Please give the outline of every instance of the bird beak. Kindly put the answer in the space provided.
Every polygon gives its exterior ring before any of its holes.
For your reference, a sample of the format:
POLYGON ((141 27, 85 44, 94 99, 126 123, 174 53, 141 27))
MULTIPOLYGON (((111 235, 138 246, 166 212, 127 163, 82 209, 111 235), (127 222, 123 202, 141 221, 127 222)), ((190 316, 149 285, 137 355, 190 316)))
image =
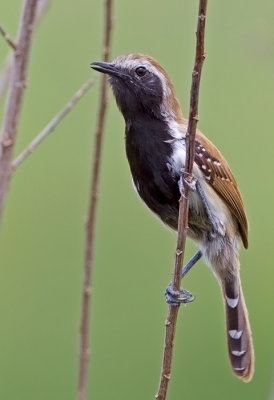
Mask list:
POLYGON ((119 77, 122 75, 120 71, 111 63, 105 62, 94 62, 90 64, 91 68, 102 73, 106 73, 106 74, 119 77))

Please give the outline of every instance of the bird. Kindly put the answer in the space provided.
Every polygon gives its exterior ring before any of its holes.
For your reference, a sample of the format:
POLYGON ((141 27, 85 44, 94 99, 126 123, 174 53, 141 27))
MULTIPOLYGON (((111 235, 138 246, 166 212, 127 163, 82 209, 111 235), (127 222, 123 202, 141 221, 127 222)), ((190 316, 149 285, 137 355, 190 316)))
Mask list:
MULTIPOLYGON (((116 57, 112 62, 92 62, 91 67, 95 70, 108 75, 108 80, 113 92, 118 107, 124 117, 125 125, 125 141, 126 153, 131 172, 133 184, 140 197, 150 210, 154 213, 168 226, 177 231, 178 219, 179 201, 184 183, 182 179, 186 157, 186 138, 188 122, 184 117, 173 83, 164 67, 153 57, 139 53, 130 53, 116 57)), ((241 283, 239 253, 240 246, 248 247, 248 234, 249 226, 242 197, 235 179, 228 163, 216 146, 197 128, 195 143, 195 155, 193 169, 194 184, 189 196, 188 237, 194 241, 199 249, 183 270, 183 275, 202 257, 211 269, 220 285, 225 308, 227 341, 229 357, 234 374, 244 382, 250 382, 254 373, 254 350, 248 314, 241 283)), ((181 301, 177 293, 168 286, 166 297, 171 306, 179 305, 181 301)), ((191 300, 186 297, 186 302, 191 300)))

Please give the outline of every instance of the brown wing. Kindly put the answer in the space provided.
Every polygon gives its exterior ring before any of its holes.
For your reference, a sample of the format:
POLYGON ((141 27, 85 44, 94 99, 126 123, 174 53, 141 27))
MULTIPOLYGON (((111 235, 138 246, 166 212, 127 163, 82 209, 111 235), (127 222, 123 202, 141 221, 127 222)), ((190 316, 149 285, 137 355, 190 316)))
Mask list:
POLYGON ((248 223, 246 213, 245 213, 243 201, 236 182, 235 178, 234 178, 227 162, 218 150, 201 132, 197 131, 196 138, 196 142, 195 161, 201 170, 205 175, 205 177, 215 190, 223 199, 230 210, 237 220, 239 225, 239 229, 244 247, 248 248, 248 223))

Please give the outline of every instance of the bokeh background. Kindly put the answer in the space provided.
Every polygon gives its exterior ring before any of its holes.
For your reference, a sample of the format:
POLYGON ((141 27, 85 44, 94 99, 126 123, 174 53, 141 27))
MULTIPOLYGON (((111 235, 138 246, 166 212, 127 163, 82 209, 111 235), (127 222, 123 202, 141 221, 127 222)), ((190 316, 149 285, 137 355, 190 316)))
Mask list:
MULTIPOLYGON (((274 400, 273 221, 274 190, 273 185, 274 30, 273 26, 274 4, 272 0, 246 3, 234 0, 227 2, 209 1, 206 40, 206 60, 202 76, 199 126, 220 148, 230 162, 244 197, 250 221, 250 249, 241 253, 243 285, 251 319, 256 353, 256 372, 252 382, 246 385, 233 377, 229 364, 226 347, 223 306, 218 285, 208 268, 201 262, 185 280, 184 286, 196 295, 196 302, 181 308, 175 344, 175 353, 169 399, 207 400, 224 399, 274 400)), ((15 400, 75 399, 78 362, 78 338, 84 246, 84 223, 87 209, 93 140, 99 86, 97 81, 96 85, 47 140, 26 160, 14 175, 6 205, 4 220, 1 228, 0 263, 0 398, 15 400)), ((158 385, 167 305, 162 294, 170 279, 176 235, 164 227, 144 206, 133 191, 124 150, 123 120, 110 93, 110 106, 105 134, 97 228, 91 323, 91 363, 89 371, 89 399, 153 399, 158 385)), ((89 62, 101 59, 103 1, 77 0, 60 0, 52 3, 35 36, 30 66, 29 84, 25 100, 16 150, 17 155, 94 72, 89 67, 89 62)), ((173 78, 184 112, 188 114, 189 92, 193 62, 198 1, 137 1, 116 0, 113 55, 136 51, 151 54, 165 66, 173 78)), ((12 36, 16 37, 22 2, 2 0, 1 5, 1 22, 12 36)), ((6 44, 0 39, 0 55, 3 63, 8 51, 6 44)), ((194 245, 187 243, 187 259, 195 252, 194 245)), ((0 108, 2 118, 4 105, 2 100, 0 108)))

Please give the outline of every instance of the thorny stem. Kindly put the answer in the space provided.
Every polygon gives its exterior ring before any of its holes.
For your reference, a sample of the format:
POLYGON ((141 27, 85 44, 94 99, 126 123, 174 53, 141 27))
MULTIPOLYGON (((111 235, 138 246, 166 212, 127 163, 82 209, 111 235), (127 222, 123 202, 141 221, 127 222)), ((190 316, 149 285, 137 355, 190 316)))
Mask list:
MULTIPOLYGON (((198 106, 200 79, 203 62, 205 57, 204 48, 205 25, 207 0, 200 0, 199 5, 198 22, 196 36, 196 51, 194 69, 192 75, 192 81, 190 97, 190 106, 188 127, 186 137, 186 160, 185 169, 183 174, 183 178, 186 183, 191 183, 193 179, 192 175, 195 150, 195 136, 198 119, 198 106)), ((162 367, 158 391, 155 397, 158 400, 165 400, 167 395, 168 386, 171 375, 171 367, 173 351, 173 345, 179 307, 170 305, 166 321, 166 328, 165 341, 163 355, 162 367)), ((178 230, 175 257, 175 261, 172 282, 172 286, 174 290, 180 290, 181 275, 184 256, 186 238, 187 234, 188 214, 189 185, 185 183, 179 204, 178 230)))
MULTIPOLYGON (((86 224, 86 239, 85 250, 84 273, 82 297, 82 308, 81 315, 80 338, 79 370, 78 383, 78 400, 87 400, 87 377, 89 357, 89 345, 88 341, 89 331, 89 323, 91 299, 91 285, 94 256, 94 239, 96 213, 98 193, 100 168, 101 160, 103 136, 107 104, 107 96, 106 77, 103 75, 101 82, 98 116, 95 132, 95 140, 94 155, 92 165, 90 200, 89 200, 87 221, 86 224)), ((102 57, 104 61, 109 61, 111 37, 112 35, 112 0, 105 0, 105 17, 104 38, 102 52, 102 57)))

